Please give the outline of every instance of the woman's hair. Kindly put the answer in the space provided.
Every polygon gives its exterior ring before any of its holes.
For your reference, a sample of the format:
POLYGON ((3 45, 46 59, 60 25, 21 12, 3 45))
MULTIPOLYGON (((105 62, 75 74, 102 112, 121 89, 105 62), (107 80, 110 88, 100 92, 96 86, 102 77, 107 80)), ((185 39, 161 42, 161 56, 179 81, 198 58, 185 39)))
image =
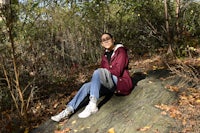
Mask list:
POLYGON ((101 36, 105 34, 109 35, 112 39, 113 38, 112 34, 111 34, 107 32, 106 32, 101 35, 101 36))

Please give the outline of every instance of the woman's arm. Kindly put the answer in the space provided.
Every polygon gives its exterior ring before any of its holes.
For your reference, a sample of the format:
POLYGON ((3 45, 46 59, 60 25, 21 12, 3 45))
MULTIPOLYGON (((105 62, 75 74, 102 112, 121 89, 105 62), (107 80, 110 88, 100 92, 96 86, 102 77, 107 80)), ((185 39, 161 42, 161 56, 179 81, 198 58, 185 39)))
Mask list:
POLYGON ((123 48, 117 48, 119 49, 115 51, 115 55, 111 58, 111 63, 109 64, 106 58, 107 57, 104 57, 102 58, 101 67, 104 68, 108 69, 111 73, 112 74, 118 77, 120 77, 123 73, 124 69, 128 68, 127 67, 128 62, 128 58, 126 50, 123 48))

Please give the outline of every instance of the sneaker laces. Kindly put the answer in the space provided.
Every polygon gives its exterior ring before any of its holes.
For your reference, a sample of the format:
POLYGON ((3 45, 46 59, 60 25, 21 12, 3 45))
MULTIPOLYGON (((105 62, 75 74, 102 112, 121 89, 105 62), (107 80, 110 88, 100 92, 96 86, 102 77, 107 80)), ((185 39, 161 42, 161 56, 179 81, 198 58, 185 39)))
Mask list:
POLYGON ((63 110, 58 116, 60 117, 58 118, 63 118, 69 115, 71 113, 67 110, 63 110))

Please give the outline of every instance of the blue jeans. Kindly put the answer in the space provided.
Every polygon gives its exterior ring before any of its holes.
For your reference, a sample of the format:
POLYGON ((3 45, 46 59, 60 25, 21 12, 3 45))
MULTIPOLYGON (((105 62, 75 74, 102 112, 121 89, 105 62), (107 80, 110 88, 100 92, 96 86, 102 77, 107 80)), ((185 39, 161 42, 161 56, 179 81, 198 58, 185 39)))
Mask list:
MULTIPOLYGON (((92 76, 92 78, 90 82, 83 84, 83 85, 74 97, 68 104, 67 106, 73 110, 73 111, 77 109, 80 104, 85 98, 85 97, 89 95, 88 94, 93 97, 94 97, 98 100, 100 96, 100 89, 102 88, 102 84, 101 83, 99 74, 98 70, 99 69, 95 70, 92 76)), ((112 74, 113 81, 116 85, 117 83, 117 77, 113 75, 112 74)))

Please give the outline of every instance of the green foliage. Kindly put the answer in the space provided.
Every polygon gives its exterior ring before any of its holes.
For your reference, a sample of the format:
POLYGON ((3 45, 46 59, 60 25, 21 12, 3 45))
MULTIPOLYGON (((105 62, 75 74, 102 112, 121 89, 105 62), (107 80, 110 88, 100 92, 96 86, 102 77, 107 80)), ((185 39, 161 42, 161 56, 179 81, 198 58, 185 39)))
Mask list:
POLYGON ((200 34, 200 12, 199 7, 200 9, 200 4, 193 3, 189 3, 191 4, 189 5, 183 9, 182 13, 183 12, 182 16, 183 15, 182 23, 184 23, 184 28, 183 26, 184 30, 185 30, 193 36, 199 36, 200 34))
MULTIPOLYGON (((162 0, 143 1, 133 0, 122 1, 118 0, 104 1, 94 0, 80 4, 63 0, 55 1, 43 1, 37 0, 33 1, 28 0, 12 5, 12 10, 16 10, 16 12, 6 18, 13 18, 13 31, 14 38, 17 44, 18 53, 23 61, 21 65, 25 67, 27 72, 35 71, 40 74, 55 75, 54 71, 60 71, 63 67, 66 68, 66 72, 75 64, 89 64, 98 60, 100 56, 99 51, 101 50, 98 39, 102 32, 110 32, 114 35, 117 42, 122 42, 135 53, 142 54, 149 52, 154 52, 157 48, 168 46, 167 38, 165 26, 164 5, 162 0)), ((187 32, 196 39, 199 35, 199 3, 195 3, 187 1, 183 1, 180 14, 179 22, 181 30, 178 34, 180 35, 179 38, 175 37, 176 34, 175 1, 168 1, 168 7, 170 22, 170 33, 175 48, 190 46, 195 46, 200 42, 185 41, 186 37, 182 33, 187 32)), ((1 45, 1 49, 8 45, 9 47, 6 29, 5 31, 6 22, 1 22, 1 28, 0 41, 6 45, 1 45)), ((2 12, 6 13, 3 9, 2 12)), ((58 75, 63 72, 61 71, 58 75)))

